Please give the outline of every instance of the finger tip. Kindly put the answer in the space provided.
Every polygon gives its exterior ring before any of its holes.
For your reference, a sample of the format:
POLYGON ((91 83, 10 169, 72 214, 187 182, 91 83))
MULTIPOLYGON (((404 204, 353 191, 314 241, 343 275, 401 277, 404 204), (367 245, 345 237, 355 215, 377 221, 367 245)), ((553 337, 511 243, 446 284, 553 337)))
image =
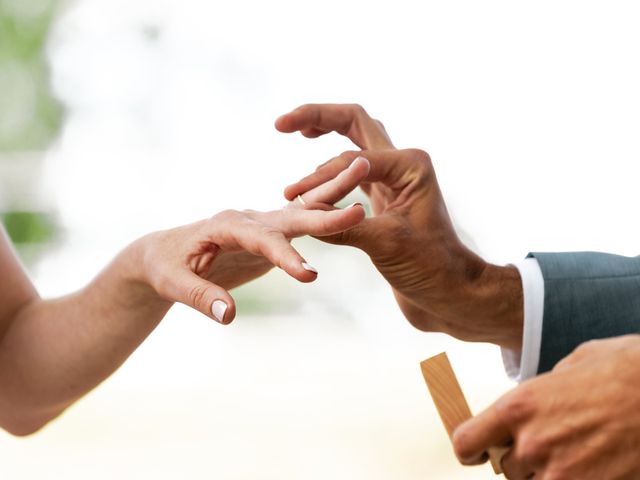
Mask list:
POLYGON ((363 180, 369 174, 371 167, 371 163, 365 158, 359 155, 350 166, 351 170, 356 172, 363 180))
POLYGON ((214 319, 217 323, 221 325, 226 326, 233 322, 233 319, 226 319, 226 318, 222 321, 220 321, 215 318, 214 319))
POLYGON ((371 168, 371 164, 369 160, 368 159, 364 157, 360 157, 361 161, 366 165, 366 169, 367 173, 369 172, 371 168))
POLYGON ((464 424, 454 430, 451 436, 451 440, 453 447, 454 451, 458 457, 458 458, 462 458, 470 456, 469 449, 467 445, 467 441, 464 424))
POLYGON ((314 139, 319 137, 323 135, 323 133, 315 130, 301 130, 301 134, 305 137, 310 139, 314 139))
POLYGON ((318 276, 317 274, 313 275, 308 275, 303 278, 299 278, 298 280, 302 283, 308 284, 316 281, 318 276))
POLYGON ((285 200, 292 201, 297 197, 298 193, 295 184, 294 185, 290 185, 285 188, 283 193, 284 193, 285 200))
POLYGON ((291 124, 290 117, 291 119, 291 114, 284 114, 279 117, 275 120, 274 125, 277 130, 282 133, 292 133, 297 130, 291 124))
POLYGON ((484 463, 488 460, 488 454, 484 451, 479 452, 472 449, 471 445, 468 442, 467 437, 462 428, 459 428, 453 432, 451 439, 455 454, 461 464, 470 466, 471 465, 476 465, 484 463))
POLYGON ((282 133, 290 133, 285 130, 280 119, 277 119, 274 124, 275 129, 279 132, 282 133))
POLYGON ((296 278, 300 281, 304 283, 308 283, 312 282, 316 280, 318 276, 318 270, 307 262, 302 262, 299 266, 299 274, 296 278))
POLYGON ((485 463, 489 460, 489 456, 487 452, 483 452, 479 454, 472 457, 462 457, 458 456, 458 459, 461 464, 467 466, 471 466, 480 465, 485 463))
POLYGON ((227 325, 233 321, 236 315, 236 308, 235 303, 231 297, 223 297, 215 300, 212 304, 210 310, 210 316, 217 322, 222 325, 227 325))
POLYGON ((354 223, 355 224, 359 223, 364 220, 366 216, 366 212, 364 207, 360 202, 355 202, 344 209, 343 211, 347 213, 354 223))

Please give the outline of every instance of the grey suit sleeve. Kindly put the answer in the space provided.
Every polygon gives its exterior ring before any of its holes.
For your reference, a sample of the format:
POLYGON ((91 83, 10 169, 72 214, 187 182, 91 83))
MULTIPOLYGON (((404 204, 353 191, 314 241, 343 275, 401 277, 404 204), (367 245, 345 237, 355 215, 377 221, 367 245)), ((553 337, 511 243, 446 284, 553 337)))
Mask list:
POLYGON ((528 255, 537 259, 544 278, 544 312, 540 358, 538 373, 543 373, 552 369, 556 363, 569 354, 579 345, 589 340, 611 337, 640 332, 640 257, 629 257, 593 252, 576 252, 574 253, 532 253, 528 255))

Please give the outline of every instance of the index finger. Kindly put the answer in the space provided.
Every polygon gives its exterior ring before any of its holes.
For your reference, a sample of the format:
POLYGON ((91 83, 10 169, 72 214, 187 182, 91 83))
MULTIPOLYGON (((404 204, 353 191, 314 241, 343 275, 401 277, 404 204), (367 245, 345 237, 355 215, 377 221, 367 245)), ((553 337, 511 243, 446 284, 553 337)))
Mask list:
MULTIPOLYGON (((369 162, 363 157, 359 157, 349 164, 348 161, 344 164, 349 166, 346 167, 336 164, 336 170, 342 168, 334 178, 330 179, 325 182, 310 189, 304 187, 304 195, 303 200, 308 203, 317 203, 334 204, 356 189, 367 176, 370 168, 369 162)), ((330 178, 331 173, 329 171, 326 178, 330 178)))
POLYGON ((455 452, 460 462, 466 465, 481 463, 488 458, 486 452, 492 447, 500 447, 504 446, 510 442, 512 438, 512 433, 501 417, 495 404, 483 412, 467 421, 458 427, 454 432, 452 436, 452 440, 455 452))
POLYGON ((382 124, 378 121, 370 117, 361 105, 337 104, 308 104, 297 108, 291 112, 280 117, 276 121, 275 125, 278 130, 284 133, 290 133, 298 131, 311 139, 331 132, 336 132, 348 138, 361 149, 389 149, 394 147, 382 124))
MULTIPOLYGON (((430 159, 426 153, 418 150, 373 150, 361 152, 360 158, 367 160, 369 167, 368 174, 361 181, 369 183, 380 182, 392 188, 401 188, 404 181, 408 181, 426 171, 430 170, 430 159)), ((356 160, 354 153, 348 152, 319 167, 314 173, 285 188, 285 198, 292 200, 297 196, 312 190, 336 177, 338 171, 346 169, 356 160)))

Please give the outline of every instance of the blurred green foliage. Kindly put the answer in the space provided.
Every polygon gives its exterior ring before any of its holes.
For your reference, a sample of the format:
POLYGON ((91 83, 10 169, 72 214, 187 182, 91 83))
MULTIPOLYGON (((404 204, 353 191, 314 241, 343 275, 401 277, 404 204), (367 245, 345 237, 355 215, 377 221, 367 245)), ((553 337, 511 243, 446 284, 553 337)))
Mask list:
POLYGON ((48 214, 39 212, 19 211, 12 211, 0 215, 7 232, 14 243, 19 246, 25 244, 42 243, 50 241, 54 238, 57 230, 54 218, 48 214))
POLYGON ((45 46, 53 19, 60 5, 60 0, 0 0, 0 151, 31 151, 45 149, 60 129, 63 111, 60 105, 51 94, 48 69, 45 56, 45 46))
MULTIPOLYGON (((63 110, 52 94, 46 55, 46 44, 53 21, 61 6, 61 0, 0 0, 0 163, 21 162, 22 158, 16 152, 39 152, 46 149, 59 132, 63 117, 63 110), (12 155, 2 156, 3 151, 12 155)), ((54 214, 39 211, 41 207, 23 203, 28 196, 13 198, 6 192, 0 207, 0 218, 4 224, 10 237, 20 250, 34 252, 41 249, 38 245, 45 244, 55 238, 57 229, 54 214)), ((9 190, 19 195, 32 189, 38 180, 27 175, 30 179, 9 190)), ((25 169, 32 168, 32 164, 18 163, 25 169)), ((16 180, 0 178, 0 187, 3 180, 10 182, 16 180)), ((32 252, 28 257, 37 258, 32 252)))

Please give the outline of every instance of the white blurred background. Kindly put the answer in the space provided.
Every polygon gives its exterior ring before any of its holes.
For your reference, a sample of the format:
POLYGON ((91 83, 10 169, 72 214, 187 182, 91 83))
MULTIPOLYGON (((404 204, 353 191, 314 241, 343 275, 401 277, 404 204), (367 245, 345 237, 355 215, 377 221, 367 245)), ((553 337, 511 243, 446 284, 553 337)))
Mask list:
MULTIPOLYGON (((335 135, 314 141, 277 133, 272 126, 276 116, 306 102, 358 102, 384 122, 397 147, 420 147, 431 153, 451 213, 471 246, 494 263, 517 262, 530 251, 596 250, 635 255, 640 241, 638 176, 640 117, 639 14, 636 2, 550 1, 326 1, 84 0, 0 0, 0 211, 42 213, 54 233, 34 251, 28 241, 20 250, 42 295, 55 297, 81 287, 127 243, 149 231, 183 224, 229 208, 273 209, 283 205, 282 188, 351 145, 335 135), (25 47, 15 40, 37 23, 44 35, 38 61, 19 61, 25 47), (49 129, 26 127, 36 117, 49 129)), ((223 328, 184 307, 176 306, 148 340, 115 375, 36 436, 19 440, 0 432, 0 477, 8 479, 300 479, 479 479, 493 476, 488 466, 466 469, 458 466, 420 374, 419 361, 447 349, 474 411, 478 411, 513 386, 505 377, 497 347, 465 344, 412 329, 399 312, 386 285, 361 252, 303 240, 296 244, 321 274, 313 285, 301 285, 277 271, 236 292, 240 314, 233 325, 223 328)))

